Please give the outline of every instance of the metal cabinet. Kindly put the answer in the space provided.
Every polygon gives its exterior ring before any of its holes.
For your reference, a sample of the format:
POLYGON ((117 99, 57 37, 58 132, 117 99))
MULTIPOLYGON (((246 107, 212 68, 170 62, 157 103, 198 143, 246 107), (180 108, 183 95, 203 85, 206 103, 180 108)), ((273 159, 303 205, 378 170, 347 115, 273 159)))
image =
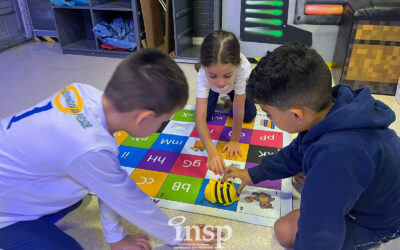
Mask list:
POLYGON ((0 49, 5 48, 11 45, 25 40, 26 36, 23 22, 21 18, 21 13, 18 4, 18 0, 0 0, 0 49))
POLYGON ((173 0, 173 17, 175 40, 175 46, 176 60, 184 62, 194 62, 198 60, 202 38, 210 32, 214 30, 219 30, 221 27, 221 0, 195 0, 191 1, 173 0))

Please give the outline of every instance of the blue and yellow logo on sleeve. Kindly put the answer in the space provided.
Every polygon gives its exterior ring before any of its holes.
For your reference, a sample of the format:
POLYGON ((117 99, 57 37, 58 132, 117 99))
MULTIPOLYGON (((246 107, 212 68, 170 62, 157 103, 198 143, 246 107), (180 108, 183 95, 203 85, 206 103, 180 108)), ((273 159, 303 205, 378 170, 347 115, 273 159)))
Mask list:
MULTIPOLYGON (((83 100, 75 86, 68 86, 58 93, 54 99, 54 104, 58 110, 64 113, 69 114, 75 115, 75 118, 84 129, 93 126, 88 120, 84 114, 82 114, 84 103, 83 105, 83 100), (67 106, 68 107, 64 107, 61 103, 60 98, 63 97, 67 106), (75 95, 76 101, 71 97, 71 91, 75 95)), ((11 129, 12 124, 36 114, 44 112, 52 109, 53 105, 51 101, 45 105, 40 107, 35 107, 31 110, 25 112, 21 114, 12 116, 6 129, 11 129)))
POLYGON ((83 100, 75 86, 68 86, 62 90, 55 96, 54 100, 54 104, 57 109, 64 113, 69 114, 75 115, 76 120, 77 120, 82 127, 82 128, 86 128, 94 126, 88 121, 88 120, 84 114, 82 114, 83 109, 84 105, 83 100), (60 100, 62 98, 63 98, 67 107, 63 106, 60 100), (71 93, 73 93, 75 97, 75 101, 74 99, 71 95, 71 93))

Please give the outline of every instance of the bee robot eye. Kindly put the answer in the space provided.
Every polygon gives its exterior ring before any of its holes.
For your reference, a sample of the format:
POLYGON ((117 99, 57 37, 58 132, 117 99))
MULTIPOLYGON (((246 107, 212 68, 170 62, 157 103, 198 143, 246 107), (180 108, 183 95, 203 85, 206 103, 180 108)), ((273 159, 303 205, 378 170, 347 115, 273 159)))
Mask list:
POLYGON ((230 181, 225 181, 210 179, 210 180, 204 191, 204 195, 207 200, 212 203, 218 203, 224 205, 224 206, 232 204, 237 201, 239 200, 236 189, 235 185, 230 181))

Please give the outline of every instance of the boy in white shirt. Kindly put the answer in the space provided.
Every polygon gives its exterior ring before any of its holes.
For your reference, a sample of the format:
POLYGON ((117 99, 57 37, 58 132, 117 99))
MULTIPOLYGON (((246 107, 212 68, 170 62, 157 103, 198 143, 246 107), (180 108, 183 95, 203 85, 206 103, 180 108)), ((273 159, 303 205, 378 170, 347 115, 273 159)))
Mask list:
MULTIPOLYGON (((118 146, 112 135, 115 131, 124 130, 134 137, 146 137, 153 133, 177 111, 186 104, 188 96, 188 84, 182 71, 171 58, 159 51, 150 49, 135 53, 125 59, 116 69, 104 92, 84 84, 72 84, 49 98, 26 110, 11 117, 0 120, 0 249, 19 249, 23 248, 48 249, 81 249, 80 245, 71 237, 64 233, 44 217, 69 207, 79 201, 92 190, 99 198, 99 206, 105 238, 111 249, 134 248, 151 249, 147 235, 126 235, 120 220, 120 216, 170 245, 176 245, 180 243, 176 234, 176 229, 168 224, 169 219, 136 184, 120 166, 118 158, 118 146)), ((183 232, 180 239, 184 237, 183 232)))

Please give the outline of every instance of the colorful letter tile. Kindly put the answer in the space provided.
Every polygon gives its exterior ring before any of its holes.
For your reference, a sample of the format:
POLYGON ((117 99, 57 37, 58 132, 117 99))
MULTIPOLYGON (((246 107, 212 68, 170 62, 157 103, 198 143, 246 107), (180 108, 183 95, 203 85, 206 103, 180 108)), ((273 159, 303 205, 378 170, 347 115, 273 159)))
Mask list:
POLYGON ((251 141, 251 144, 256 145, 269 147, 282 148, 283 144, 283 133, 281 132, 276 132, 257 130, 253 130, 251 141))
POLYGON ((182 202, 187 203, 194 204, 196 200, 203 181, 203 179, 199 178, 180 175, 173 174, 169 174, 157 196, 157 198, 182 202))
POLYGON ((131 178, 135 181, 139 188, 151 197, 156 197, 159 191, 168 175, 167 173, 140 169, 135 169, 135 170, 131 176, 131 178))
POLYGON ((144 157, 137 167, 137 168, 150 170, 164 172, 169 173, 176 160, 177 159, 179 154, 174 152, 162 151, 151 149, 150 149, 144 157))
POLYGON ((224 126, 225 123, 228 117, 228 115, 220 112, 214 112, 214 113, 210 121, 207 121, 207 124, 214 125, 219 125, 224 126))
POLYGON ((276 148, 253 145, 250 145, 249 147, 247 159, 246 161, 250 163, 254 163, 259 164, 261 163, 263 157, 273 155, 279 152, 280 149, 276 148))
MULTIPOLYGON (((213 125, 207 125, 210 136, 212 140, 218 140, 220 137, 222 131, 224 127, 223 126, 213 125)), ((199 138, 199 136, 197 132, 196 128, 194 128, 190 136, 193 137, 199 138)))
POLYGON ((207 170, 207 157, 193 155, 185 154, 180 154, 173 167, 170 173, 201 178, 204 178, 206 174, 207 170))
POLYGON ((122 166, 135 168, 139 163, 145 155, 148 150, 146 149, 131 147, 121 145, 120 147, 119 145, 119 157, 120 165, 122 166))
MULTIPOLYGON (((249 144, 251 139, 252 130, 248 129, 241 129, 241 135, 239 141, 241 143, 249 144)), ((224 127, 219 140, 224 141, 230 141, 230 139, 232 135, 232 127, 224 127)))
MULTIPOLYGON (((207 157, 208 156, 203 144, 202 143, 199 138, 189 137, 184 147, 181 152, 182 153, 186 154, 190 154, 194 155, 203 156, 207 157)), ((213 144, 216 145, 218 141, 216 140, 212 140, 213 144)))
POLYGON ((171 121, 172 120, 177 121, 194 122, 195 122, 195 118, 196 114, 195 110, 183 109, 179 111, 172 117, 171 121))
POLYGON ((180 153, 183 148, 188 138, 189 137, 183 136, 174 135, 166 134, 161 134, 152 146, 151 149, 161 150, 165 151, 174 152, 180 153))
POLYGON ((127 137, 122 144, 122 145, 127 146, 143 148, 149 149, 160 135, 159 133, 156 133, 148 137, 142 138, 134 138, 130 136, 127 137))
POLYGON ((120 130, 122 131, 118 131, 113 134, 114 138, 117 142, 118 146, 119 145, 129 136, 127 132, 120 130))
MULTIPOLYGON (((242 128, 250 129, 253 129, 254 121, 255 120, 251 121, 250 123, 244 123, 243 121, 242 128)), ((228 116, 227 120, 226 121, 225 126, 227 126, 232 127, 233 121, 232 117, 228 116)))
POLYGON ((163 133, 168 134, 185 136, 189 136, 193 130, 195 126, 195 123, 193 122, 188 122, 174 121, 170 121, 163 131, 163 133))
POLYGON ((241 161, 245 162, 246 160, 249 147, 249 144, 247 144, 239 143, 239 147, 241 151, 242 155, 243 156, 238 156, 236 159, 232 158, 233 159, 228 159, 226 156, 226 152, 222 153, 224 146, 229 142, 223 141, 219 141, 217 144, 217 148, 218 152, 220 152, 223 158, 228 160, 232 160, 241 161))

